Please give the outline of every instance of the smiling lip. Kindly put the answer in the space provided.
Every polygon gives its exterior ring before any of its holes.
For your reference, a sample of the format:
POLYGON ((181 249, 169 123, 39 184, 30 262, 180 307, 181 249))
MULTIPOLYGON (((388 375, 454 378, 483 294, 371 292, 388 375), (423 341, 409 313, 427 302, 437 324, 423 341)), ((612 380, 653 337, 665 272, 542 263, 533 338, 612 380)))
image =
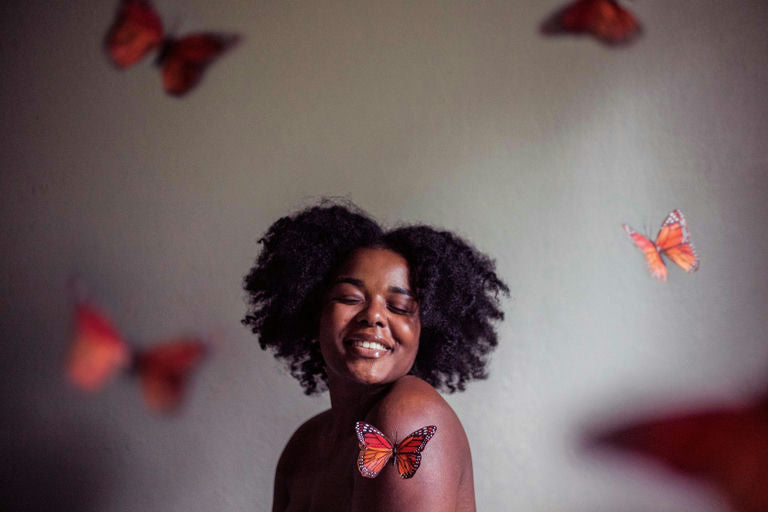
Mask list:
POLYGON ((376 351, 392 351, 392 346, 384 338, 367 334, 362 333, 349 336, 344 339, 344 344, 349 345, 356 349, 376 351))

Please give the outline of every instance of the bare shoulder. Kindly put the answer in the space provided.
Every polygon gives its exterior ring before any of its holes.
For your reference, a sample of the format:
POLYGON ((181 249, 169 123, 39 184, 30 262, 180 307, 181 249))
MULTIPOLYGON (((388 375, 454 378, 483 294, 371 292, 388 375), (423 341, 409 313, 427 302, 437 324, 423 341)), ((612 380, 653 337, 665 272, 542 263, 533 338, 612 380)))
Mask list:
POLYGON ((466 444, 466 436, 457 415, 445 400, 430 384, 415 376, 404 376, 396 382, 391 390, 371 412, 368 416, 372 423, 384 431, 388 435, 397 433, 399 439, 416 429, 429 425, 435 425, 440 433, 441 437, 450 438, 454 441, 461 441, 466 444))
POLYGON ((307 447, 315 444, 318 434, 327 426, 330 413, 330 409, 316 415, 303 423, 293 434, 287 443, 280 457, 277 468, 277 474, 287 477, 293 472, 293 464, 303 459, 298 455, 304 455, 308 452, 307 447))
POLYGON ((375 426, 391 439, 399 442, 422 427, 434 425, 436 430, 432 438, 424 445, 418 470, 408 479, 402 479, 396 470, 390 466, 384 467, 375 479, 357 478, 353 510, 363 510, 367 512, 382 510, 418 511, 427 510, 437 512, 463 510, 474 510, 473 506, 463 508, 460 503, 474 503, 472 487, 472 464, 468 441, 460 421, 450 406, 431 385, 416 377, 406 376, 397 381, 389 392, 366 417, 366 421, 375 426), (377 505, 371 509, 372 503, 377 505))
POLYGON ((328 419, 331 413, 330 409, 314 416, 299 426, 290 438, 287 443, 280 458, 281 463, 293 453, 299 451, 304 451, 307 445, 315 442, 319 433, 328 425, 328 419))

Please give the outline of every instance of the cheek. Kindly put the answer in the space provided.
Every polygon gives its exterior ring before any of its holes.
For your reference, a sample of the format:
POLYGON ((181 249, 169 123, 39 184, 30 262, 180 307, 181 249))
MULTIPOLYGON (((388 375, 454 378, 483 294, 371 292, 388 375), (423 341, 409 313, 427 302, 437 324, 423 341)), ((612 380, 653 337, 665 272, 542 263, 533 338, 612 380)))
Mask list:
POLYGON ((350 311, 350 308, 345 308, 338 304, 329 304, 322 312, 319 320, 318 333, 318 338, 331 339, 335 338, 339 333, 351 320, 354 316, 354 312, 350 311))
POLYGON ((395 330, 394 335, 399 338, 401 342, 411 346, 418 346, 420 335, 420 323, 417 318, 416 320, 411 320, 405 321, 396 325, 393 330, 395 330))

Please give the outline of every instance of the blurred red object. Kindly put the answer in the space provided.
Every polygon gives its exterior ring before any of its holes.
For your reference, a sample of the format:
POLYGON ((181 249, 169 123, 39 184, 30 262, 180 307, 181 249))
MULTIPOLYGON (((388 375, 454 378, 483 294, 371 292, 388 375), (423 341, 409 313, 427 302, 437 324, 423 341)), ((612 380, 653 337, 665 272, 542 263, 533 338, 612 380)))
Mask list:
POLYGON ((541 31, 546 34, 559 34, 568 33, 579 34, 583 33, 590 34, 602 42, 610 45, 630 42, 641 33, 641 26, 633 14, 613 0, 577 0, 560 9, 544 21, 541 27, 541 31))
POLYGON ((160 46, 164 38, 164 31, 161 19, 149 2, 145 0, 123 0, 118 10, 116 17, 105 38, 105 44, 108 55, 116 66, 123 68, 133 65, 149 53, 160 46))
POLYGON ((144 399, 150 408, 159 411, 168 411, 178 406, 182 399, 187 385, 188 377, 192 370, 198 366, 205 356, 206 346, 197 339, 179 339, 150 349, 144 352, 140 352, 136 357, 136 365, 141 381, 144 399))
POLYGON ((84 391, 92 392, 101 389, 106 382, 120 370, 127 366, 130 360, 130 355, 127 345, 107 317, 92 306, 85 304, 78 304, 75 313, 75 333, 67 364, 67 376, 71 382, 84 391))
POLYGON ((633 452, 653 459, 678 472, 704 480, 712 484, 726 496, 736 511, 743 512, 768 512, 768 396, 749 406, 715 408, 660 417, 610 430, 595 437, 597 443, 633 452))
POLYGON ((140 351, 131 351, 108 317, 93 306, 82 303, 75 307, 75 332, 66 367, 66 374, 70 381, 81 390, 91 392, 100 390, 111 377, 120 372, 132 368, 139 378, 145 402, 153 410, 167 412, 179 406, 184 396, 190 374, 202 362, 207 351, 205 343, 195 338, 180 338, 140 351))
POLYGON ((122 0, 113 23, 105 38, 105 46, 108 56, 117 67, 124 68, 133 65, 155 49, 160 49, 156 61, 162 67, 163 87, 168 94, 179 96, 186 94, 198 83, 207 66, 239 40, 239 36, 230 34, 207 33, 197 33, 178 38, 169 37, 164 31, 161 19, 148 0, 122 0))
POLYGON ((239 36, 231 36, 212 33, 201 33, 189 35, 179 39, 169 41, 160 56, 160 61, 162 65, 163 87, 167 93, 178 96, 184 95, 198 83, 207 66, 239 40, 239 36))

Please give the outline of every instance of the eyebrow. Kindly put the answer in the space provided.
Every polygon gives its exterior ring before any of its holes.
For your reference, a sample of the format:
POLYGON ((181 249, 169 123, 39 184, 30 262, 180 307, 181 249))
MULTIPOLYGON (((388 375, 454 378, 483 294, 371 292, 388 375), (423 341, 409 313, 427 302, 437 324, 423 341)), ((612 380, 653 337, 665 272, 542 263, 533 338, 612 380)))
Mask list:
MULTIPOLYGON (((348 277, 340 276, 333 281, 332 286, 338 284, 342 283, 346 283, 351 284, 359 288, 364 288, 364 282, 359 279, 348 277)), ((406 295, 406 296, 413 297, 413 295, 410 291, 405 288, 398 286, 389 286, 388 291, 395 293, 406 295)))

